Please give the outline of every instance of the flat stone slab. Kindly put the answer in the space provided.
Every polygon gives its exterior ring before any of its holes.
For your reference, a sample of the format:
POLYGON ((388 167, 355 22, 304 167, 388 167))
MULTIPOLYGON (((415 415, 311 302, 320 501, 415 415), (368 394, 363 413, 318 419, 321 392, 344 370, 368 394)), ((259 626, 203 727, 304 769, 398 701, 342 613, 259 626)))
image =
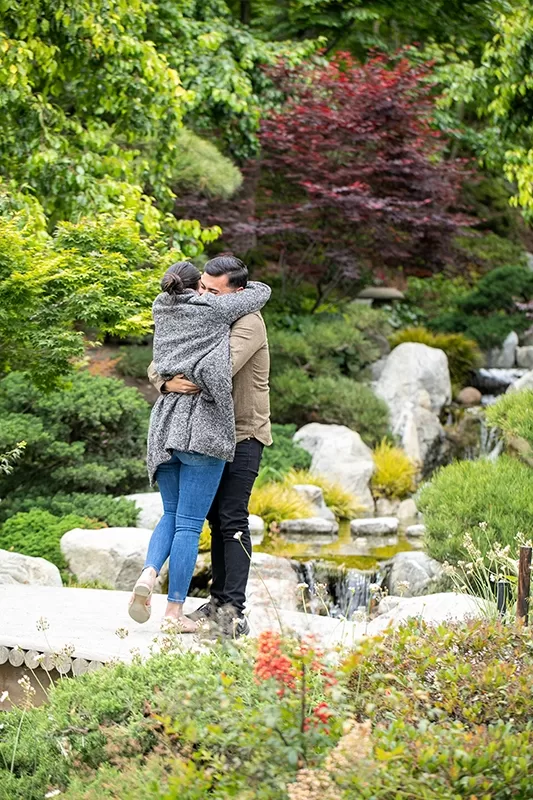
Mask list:
POLYGON ((350 525, 350 529, 352 537, 369 536, 377 536, 388 535, 397 533, 399 526, 399 520, 395 517, 379 517, 377 518, 366 518, 353 520, 350 525))
POLYGON ((299 542, 303 540, 316 541, 330 541, 338 535, 339 527, 338 523, 334 520, 325 519, 321 517, 312 517, 303 519, 289 520, 285 520, 280 523, 280 535, 288 541, 294 541, 299 542))
MULTIPOLYGON (((149 656, 161 634, 160 627, 166 605, 166 596, 152 595, 152 618, 143 625, 136 624, 129 616, 127 610, 130 593, 120 591, 14 585, 0 585, 0 648, 12 652, 12 648, 39 653, 58 653, 68 648, 69 658, 100 662, 107 662, 116 659, 129 662, 137 650, 143 658, 149 656), (47 631, 38 630, 40 620, 46 620, 47 631), (116 633, 121 630, 129 632, 123 639, 116 633)), ((323 647, 334 647, 339 644, 349 645, 365 635, 365 626, 336 619, 257 605, 248 616, 252 637, 265 630, 279 630, 280 624, 288 630, 314 634, 323 647)), ((197 637, 183 633, 181 640, 184 649, 200 649, 204 646, 197 637)), ((201 598, 187 598, 184 612, 189 613, 206 601, 201 598)))
POLYGON ((420 523, 421 524, 415 524, 408 527, 405 532, 408 537, 423 537, 426 531, 426 528, 424 524, 420 523))

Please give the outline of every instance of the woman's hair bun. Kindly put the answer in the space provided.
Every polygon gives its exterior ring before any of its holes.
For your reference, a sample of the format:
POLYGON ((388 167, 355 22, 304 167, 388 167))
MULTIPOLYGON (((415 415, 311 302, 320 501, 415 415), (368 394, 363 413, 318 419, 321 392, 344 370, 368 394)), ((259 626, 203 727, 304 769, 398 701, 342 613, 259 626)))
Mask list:
POLYGON ((162 279, 161 287, 163 291, 171 295, 182 294, 185 288, 182 278, 177 272, 172 272, 168 271, 162 279))

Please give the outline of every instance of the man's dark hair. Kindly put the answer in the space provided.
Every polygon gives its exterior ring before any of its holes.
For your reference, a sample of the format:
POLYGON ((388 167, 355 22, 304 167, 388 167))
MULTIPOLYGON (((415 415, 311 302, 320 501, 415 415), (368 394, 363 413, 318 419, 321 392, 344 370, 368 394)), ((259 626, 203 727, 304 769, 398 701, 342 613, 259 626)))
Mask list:
POLYGON ((204 271, 211 276, 216 277, 223 275, 228 275, 228 285, 233 288, 245 288, 248 280, 248 269, 242 260, 237 257, 230 254, 224 254, 211 259, 205 263, 204 271))

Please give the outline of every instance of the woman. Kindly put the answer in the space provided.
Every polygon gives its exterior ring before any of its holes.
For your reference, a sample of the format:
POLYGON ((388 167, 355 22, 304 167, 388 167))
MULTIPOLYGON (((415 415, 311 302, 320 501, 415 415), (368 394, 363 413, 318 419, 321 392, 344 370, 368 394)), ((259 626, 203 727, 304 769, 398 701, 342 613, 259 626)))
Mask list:
POLYGON ((154 302, 154 364, 159 374, 168 379, 180 372, 202 390, 194 395, 167 394, 160 397, 152 410, 148 440, 148 470, 151 483, 156 480, 162 495, 164 514, 151 538, 143 571, 135 586, 129 609, 130 616, 137 622, 146 622, 151 614, 150 599, 156 578, 169 555, 169 588, 166 615, 177 621, 183 632, 193 632, 198 625, 183 615, 183 606, 193 573, 198 551, 198 542, 204 521, 218 487, 226 461, 234 460, 235 432, 229 340, 230 326, 237 318, 261 309, 270 297, 270 289, 265 284, 250 282, 245 290, 222 295, 198 294, 200 274, 190 262, 178 262, 168 270, 162 280, 162 292, 154 302))

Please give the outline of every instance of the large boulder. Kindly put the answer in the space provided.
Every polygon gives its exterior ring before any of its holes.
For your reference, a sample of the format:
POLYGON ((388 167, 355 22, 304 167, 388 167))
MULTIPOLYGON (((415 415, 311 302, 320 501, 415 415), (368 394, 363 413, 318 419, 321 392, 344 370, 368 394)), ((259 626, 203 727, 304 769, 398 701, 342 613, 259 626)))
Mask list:
POLYGON ((519 338, 516 332, 513 331, 508 334, 501 348, 494 348, 488 351, 486 355, 486 363, 489 368, 500 368, 507 369, 511 368, 515 365, 516 353, 519 342, 519 338))
POLYGON ((312 508, 315 517, 320 517, 327 520, 335 521, 335 515, 327 506, 325 502, 322 489, 318 486, 310 484, 298 484, 293 486, 293 488, 312 508))
POLYGON ((390 626, 394 627, 404 623, 412 617, 431 624, 439 624, 443 622, 464 622, 470 619, 486 617, 488 611, 495 611, 495 604, 488 604, 491 609, 487 609, 487 602, 479 598, 466 594, 450 592, 432 594, 419 597, 406 598, 396 597, 387 597, 379 603, 378 611, 379 615, 367 625, 366 631, 369 636, 376 635, 382 632, 390 626))
POLYGON ((324 541, 329 542, 337 536, 339 529, 338 523, 334 520, 325 519, 321 517, 310 517, 312 518, 295 519, 282 521, 279 526, 281 535, 289 541, 295 541, 299 542, 304 541, 324 541))
POLYGON ((126 498, 135 502, 136 505, 140 512, 137 522, 138 527, 147 529, 154 530, 163 515, 163 506, 161 496, 159 492, 146 492, 127 495, 126 498))
POLYGON ((321 475, 339 484, 354 495, 361 504, 369 510, 373 510, 374 504, 369 484, 375 468, 371 450, 363 441, 358 433, 344 426, 310 423, 301 428, 294 436, 294 441, 312 455, 311 470, 313 474, 321 475))
POLYGON ((375 386, 376 393, 385 400, 389 408, 393 433, 399 438, 406 453, 426 473, 444 460, 447 446, 444 430, 439 420, 438 416, 444 406, 451 402, 452 392, 447 356, 442 350, 417 343, 406 342, 396 347, 387 358, 387 362, 381 375, 375 386))
POLYGON ((520 377, 514 382, 509 385, 506 391, 510 393, 523 390, 533 389, 533 370, 531 370, 526 373, 520 377))
POLYGON ((247 606, 252 607, 260 606, 269 607, 273 610, 278 609, 297 611, 300 591, 298 587, 299 579, 298 575, 290 560, 265 553, 253 553, 250 574, 247 586, 247 606))
POLYGON ((402 414, 406 401, 419 405, 419 393, 423 390, 428 393, 430 408, 435 414, 439 414, 443 407, 451 402, 452 395, 450 375, 447 356, 442 350, 413 342, 406 342, 396 347, 387 358, 387 362, 376 387, 376 393, 384 399, 389 407, 394 424, 402 414))
POLYGON ((265 524, 262 518, 256 515, 250 514, 249 517, 249 529, 253 545, 260 545, 264 537, 265 529, 265 524))
POLYGON ((390 595, 400 595, 406 597, 414 597, 424 594, 441 574, 442 569, 441 564, 424 553, 419 551, 415 552, 411 551, 398 553, 392 560, 386 574, 385 585, 390 595))
POLYGON ((0 584, 19 584, 62 587, 62 582, 59 570, 55 565, 43 558, 33 557, 18 553, 0 549, 0 584))
POLYGON ((60 542, 61 550, 70 569, 80 581, 98 581, 117 590, 131 590, 142 571, 152 530, 141 528, 108 528, 96 530, 86 530, 77 528, 65 533, 60 542))

